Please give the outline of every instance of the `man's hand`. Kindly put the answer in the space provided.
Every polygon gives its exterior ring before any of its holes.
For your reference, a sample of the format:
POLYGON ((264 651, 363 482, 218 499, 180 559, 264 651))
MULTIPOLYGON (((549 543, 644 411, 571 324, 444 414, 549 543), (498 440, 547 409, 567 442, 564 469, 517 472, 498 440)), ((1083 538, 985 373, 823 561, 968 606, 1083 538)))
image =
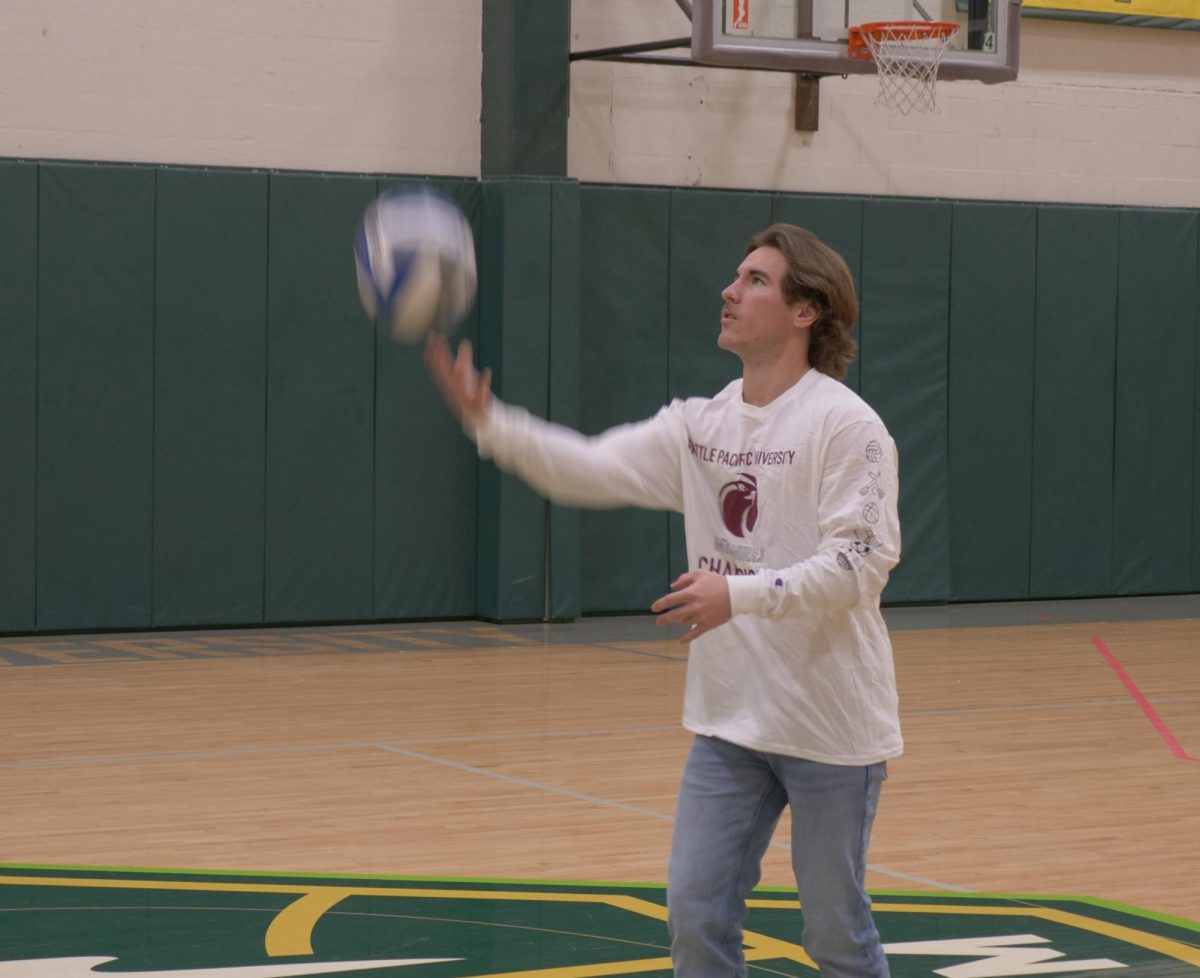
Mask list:
POLYGON ((472 344, 465 339, 458 345, 457 354, 453 356, 445 335, 432 329, 427 336, 424 357, 427 370, 453 415, 464 423, 478 423, 486 417, 491 403, 491 370, 486 368, 480 373, 474 370, 472 344))
POLYGON ((651 606, 651 610, 658 614, 657 624, 681 624, 689 629, 679 640, 687 643, 730 620, 732 616, 728 582, 724 576, 708 570, 697 570, 684 573, 671 584, 672 592, 655 601, 651 606))

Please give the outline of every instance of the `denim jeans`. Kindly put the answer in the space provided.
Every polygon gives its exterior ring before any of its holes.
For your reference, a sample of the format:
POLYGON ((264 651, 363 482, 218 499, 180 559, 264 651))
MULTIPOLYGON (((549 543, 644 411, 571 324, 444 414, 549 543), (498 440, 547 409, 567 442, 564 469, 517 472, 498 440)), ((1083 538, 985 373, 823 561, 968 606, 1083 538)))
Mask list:
POLYGON ((761 877, 761 861, 785 805, 792 806, 792 860, 803 917, 801 943, 820 968, 822 978, 888 978, 889 972, 864 887, 867 846, 887 763, 864 766, 839 766, 749 750, 712 737, 697 736, 685 767, 677 808, 668 875, 669 930, 676 978, 744 978, 747 970, 742 947, 745 900, 761 877))

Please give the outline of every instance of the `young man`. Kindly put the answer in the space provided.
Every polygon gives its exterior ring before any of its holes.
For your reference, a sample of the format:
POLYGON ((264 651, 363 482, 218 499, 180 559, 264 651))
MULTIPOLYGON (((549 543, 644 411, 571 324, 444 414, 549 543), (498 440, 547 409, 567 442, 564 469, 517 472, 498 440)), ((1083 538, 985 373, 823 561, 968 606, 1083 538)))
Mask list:
POLYGON ((803 945, 826 978, 886 978, 888 971, 864 887, 867 846, 887 761, 902 751, 891 646, 879 608, 880 594, 900 554, 896 450, 880 418, 854 393, 838 382, 857 349, 850 331, 858 310, 851 276, 842 258, 804 229, 777 223, 754 237, 723 296, 718 345, 741 358, 743 375, 714 397, 674 401, 649 420, 615 428, 591 439, 493 399, 488 371, 476 374, 467 342, 454 358, 443 336, 433 335, 426 346, 426 365, 448 404, 484 455, 558 503, 592 507, 632 505, 683 512, 689 569, 651 607, 660 622, 680 624, 690 645, 683 723, 695 736, 680 788, 668 875, 669 929, 677 978, 720 978, 747 974, 741 942, 746 897, 759 879, 761 861, 784 806, 791 805, 793 865, 803 911, 803 945))

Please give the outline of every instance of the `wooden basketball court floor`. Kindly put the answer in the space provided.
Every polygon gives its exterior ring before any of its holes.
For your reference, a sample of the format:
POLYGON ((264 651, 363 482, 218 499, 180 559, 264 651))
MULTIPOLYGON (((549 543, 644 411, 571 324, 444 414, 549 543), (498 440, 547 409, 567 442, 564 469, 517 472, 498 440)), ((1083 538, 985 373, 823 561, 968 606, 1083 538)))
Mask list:
MULTIPOLYGON (((663 883, 676 787, 690 737, 678 724, 687 649, 648 616, 506 626, 470 622, 0 638, 0 867, 160 867, 285 874, 663 883)), ((890 609, 907 753, 892 762, 873 839, 868 884, 879 893, 1068 894, 1140 908, 1192 929, 1191 947, 1200 942, 1200 779, 1200 595, 1154 598, 890 609)), ((764 864, 763 886, 791 885, 784 825, 764 864)))

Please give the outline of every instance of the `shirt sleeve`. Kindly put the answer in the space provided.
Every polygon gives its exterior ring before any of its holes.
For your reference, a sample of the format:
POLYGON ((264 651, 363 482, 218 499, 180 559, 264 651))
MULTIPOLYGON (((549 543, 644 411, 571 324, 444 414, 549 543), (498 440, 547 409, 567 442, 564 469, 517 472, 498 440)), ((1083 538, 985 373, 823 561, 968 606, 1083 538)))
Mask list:
POLYGON ((833 436, 828 444, 821 478, 818 511, 820 542, 816 554, 789 567, 728 578, 732 614, 752 614, 770 619, 846 610, 867 600, 877 601, 900 554, 900 531, 898 515, 898 460, 895 444, 881 423, 859 422, 846 427, 833 436))
POLYGON ((487 418, 467 434, 476 442, 480 456, 492 459, 502 470, 513 473, 545 497, 559 504, 595 508, 627 506, 682 511, 680 444, 683 434, 682 401, 673 402, 645 421, 618 426, 592 437, 538 418, 523 409, 493 399, 487 418))

